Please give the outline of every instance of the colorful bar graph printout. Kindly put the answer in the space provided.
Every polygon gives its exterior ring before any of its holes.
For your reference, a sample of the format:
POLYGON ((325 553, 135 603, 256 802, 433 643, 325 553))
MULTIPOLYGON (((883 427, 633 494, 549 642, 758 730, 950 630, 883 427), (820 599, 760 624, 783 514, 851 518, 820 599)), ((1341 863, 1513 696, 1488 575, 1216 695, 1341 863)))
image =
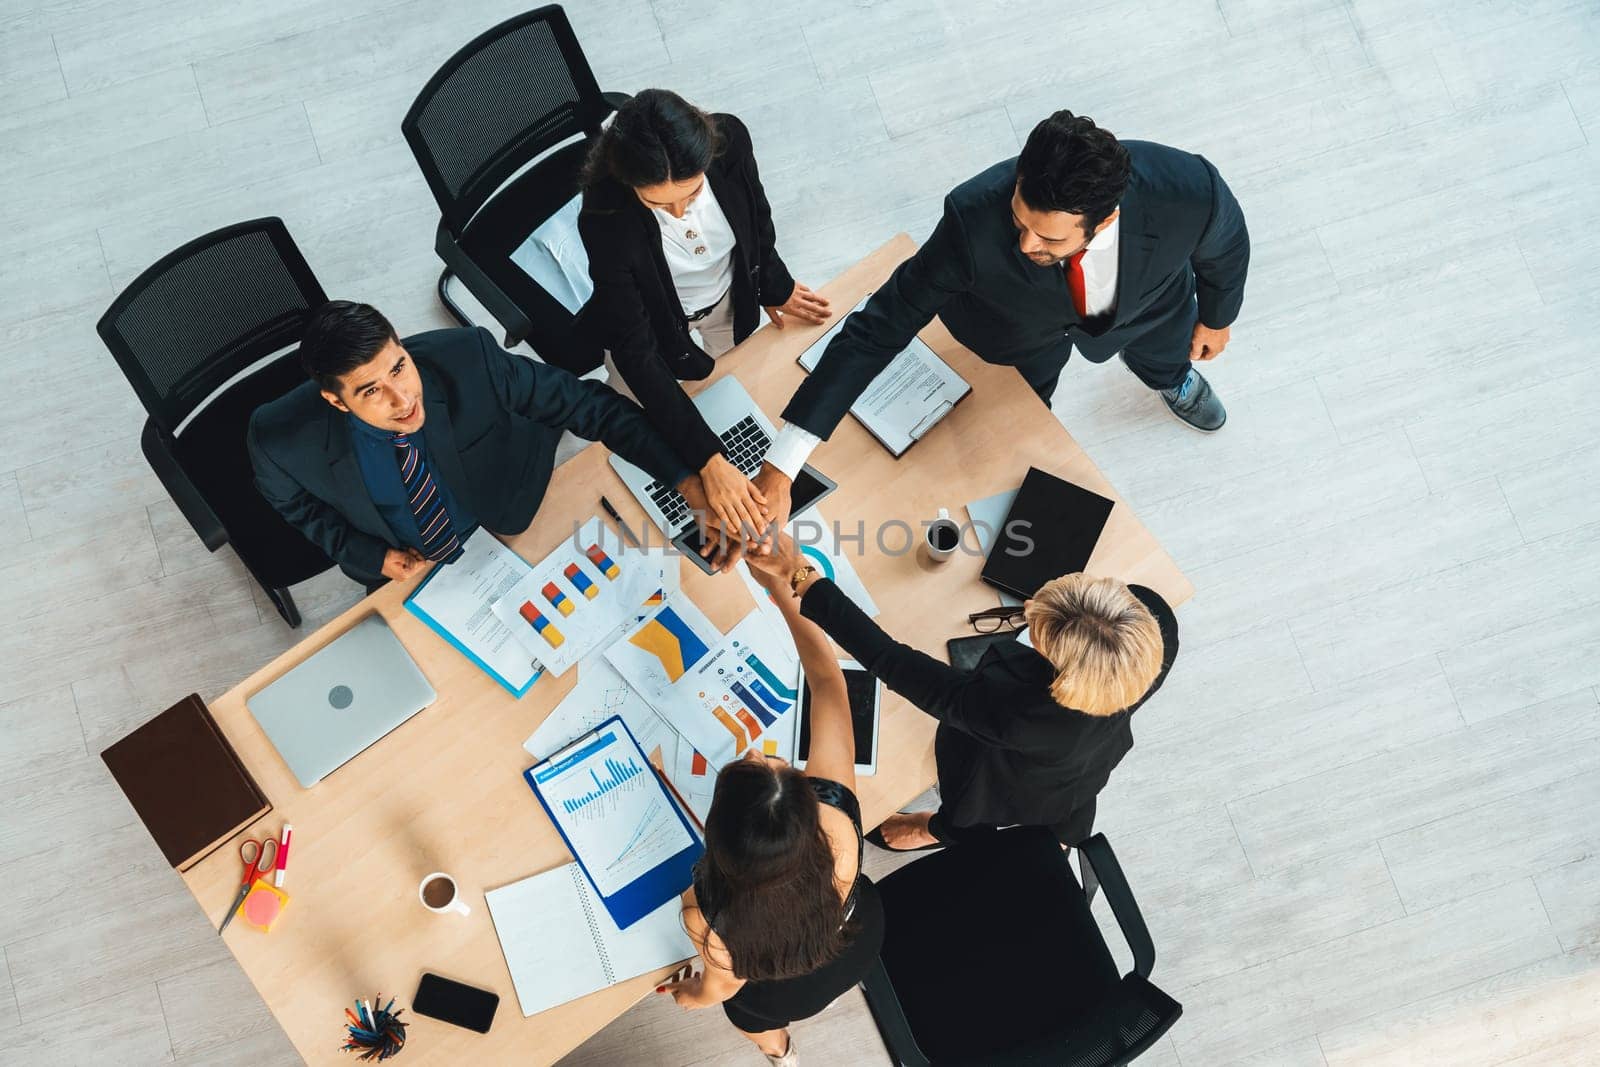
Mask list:
POLYGON ((798 697, 797 691, 792 687, 785 684, 756 656, 752 654, 747 657, 746 662, 776 693, 791 703, 798 697))
POLYGON ((716 705, 712 711, 715 718, 734 736, 736 744, 735 753, 742 753, 748 746, 749 741, 745 734, 733 717, 729 715, 725 708, 716 705))
POLYGON ((752 741, 762 733, 761 726, 747 709, 735 706, 734 715, 746 728, 752 741))
POLYGON ((595 584, 581 569, 576 563, 570 563, 563 571, 564 576, 588 599, 594 599, 598 593, 598 588, 595 584))
POLYGON ((687 669, 707 654, 709 650, 705 644, 683 620, 669 607, 663 607, 654 618, 650 620, 628 639, 631 644, 655 656, 660 662, 669 681, 675 681, 683 675, 687 669))
POLYGON ((708 770, 708 765, 704 756, 696 750, 693 754, 691 762, 691 774, 696 777, 701 777, 706 775, 708 770))
POLYGON ((519 609, 519 613, 525 621, 549 643, 552 648, 559 647, 564 641, 564 637, 556 627, 530 602, 525 601, 519 609))
POLYGON ((586 555, 609 580, 616 580, 620 573, 620 569, 601 548, 598 544, 592 544, 586 551, 586 555))
POLYGON ((570 616, 574 610, 574 605, 561 589, 553 582, 547 582, 542 589, 544 597, 564 616, 570 616))
POLYGON ((754 712, 764 725, 771 726, 778 716, 786 707, 779 707, 770 711, 743 686, 734 681, 730 686, 732 693, 750 709, 754 712))

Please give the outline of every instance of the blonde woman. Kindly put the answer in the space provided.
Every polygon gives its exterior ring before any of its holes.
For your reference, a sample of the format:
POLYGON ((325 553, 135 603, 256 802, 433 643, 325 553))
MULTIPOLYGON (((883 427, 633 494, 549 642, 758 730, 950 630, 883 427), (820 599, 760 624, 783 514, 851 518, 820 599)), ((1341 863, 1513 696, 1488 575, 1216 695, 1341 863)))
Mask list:
POLYGON ((1034 647, 1015 642, 997 642, 971 671, 959 670, 889 637, 830 582, 809 575, 791 540, 782 538, 770 556, 747 557, 751 566, 789 577, 802 596, 800 613, 818 624, 846 653, 938 722, 935 751, 942 806, 937 812, 894 815, 867 839, 897 852, 934 848, 968 834, 1017 823, 1050 827, 1064 846, 1077 844, 1092 833, 1096 797, 1133 743, 1130 717, 1164 681, 1179 647, 1174 612, 1151 589, 1072 573, 1047 583, 1021 608, 1034 647))

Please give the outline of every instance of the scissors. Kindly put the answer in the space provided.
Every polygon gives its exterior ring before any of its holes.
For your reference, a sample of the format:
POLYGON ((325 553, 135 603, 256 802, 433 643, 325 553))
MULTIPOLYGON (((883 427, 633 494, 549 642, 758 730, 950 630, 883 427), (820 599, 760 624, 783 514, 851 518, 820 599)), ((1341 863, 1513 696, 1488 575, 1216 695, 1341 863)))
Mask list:
POLYGON ((263 842, 248 838, 240 843, 239 854, 244 868, 240 886, 218 931, 220 935, 229 924, 256 881, 274 868, 279 844, 278 839, 266 838, 263 842))

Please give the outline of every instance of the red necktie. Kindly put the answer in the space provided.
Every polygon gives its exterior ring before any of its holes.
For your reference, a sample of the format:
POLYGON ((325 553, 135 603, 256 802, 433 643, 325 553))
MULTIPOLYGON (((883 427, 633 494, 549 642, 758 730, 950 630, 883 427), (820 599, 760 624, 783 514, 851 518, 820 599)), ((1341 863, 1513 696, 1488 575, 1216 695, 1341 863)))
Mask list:
POLYGON ((1081 261, 1087 249, 1085 248, 1069 257, 1063 267, 1076 310, 1081 318, 1087 318, 1085 281, 1081 261))

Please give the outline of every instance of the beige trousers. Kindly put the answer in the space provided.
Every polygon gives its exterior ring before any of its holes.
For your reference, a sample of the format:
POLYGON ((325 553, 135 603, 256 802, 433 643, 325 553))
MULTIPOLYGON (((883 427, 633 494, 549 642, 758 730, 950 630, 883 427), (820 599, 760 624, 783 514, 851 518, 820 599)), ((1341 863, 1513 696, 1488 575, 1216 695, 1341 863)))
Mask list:
MULTIPOLYGON (((734 346, 733 302, 730 289, 706 317, 693 324, 693 328, 698 335, 701 346, 713 359, 719 358, 734 346)), ((608 350, 605 354, 604 362, 608 383, 613 390, 633 400, 638 400, 621 375, 608 350)))

